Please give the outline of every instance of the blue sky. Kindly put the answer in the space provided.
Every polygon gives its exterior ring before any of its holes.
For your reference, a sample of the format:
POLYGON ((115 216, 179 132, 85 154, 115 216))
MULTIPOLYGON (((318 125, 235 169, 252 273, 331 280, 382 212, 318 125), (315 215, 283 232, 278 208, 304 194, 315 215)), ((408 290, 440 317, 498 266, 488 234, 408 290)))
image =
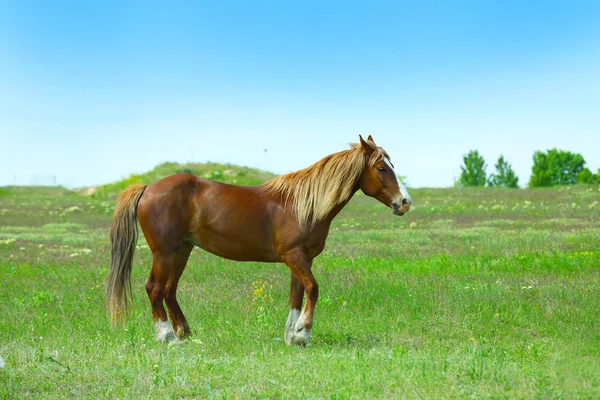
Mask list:
POLYGON ((143 172, 164 161, 231 162, 283 173, 302 168, 370 133, 390 154, 400 175, 405 175, 412 187, 448 187, 459 174, 463 155, 474 148, 484 155, 490 172, 501 153, 512 165, 524 185, 530 176, 533 151, 557 148, 582 153, 593 172, 600 168, 600 2, 557 1, 263 2, 6 1, 0 2, 0 185, 29 183, 55 176, 59 184, 75 187, 107 183, 137 172, 143 172))

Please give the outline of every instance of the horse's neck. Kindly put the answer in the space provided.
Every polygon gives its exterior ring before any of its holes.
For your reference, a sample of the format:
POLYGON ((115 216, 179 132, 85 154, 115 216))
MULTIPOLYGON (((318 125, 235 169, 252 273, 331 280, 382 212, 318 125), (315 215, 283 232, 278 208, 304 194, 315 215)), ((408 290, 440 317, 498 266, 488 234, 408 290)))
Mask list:
POLYGON ((350 196, 344 201, 335 206, 329 213, 325 219, 329 225, 331 222, 348 203, 358 190, 359 186, 357 184, 357 186, 353 188, 350 196))

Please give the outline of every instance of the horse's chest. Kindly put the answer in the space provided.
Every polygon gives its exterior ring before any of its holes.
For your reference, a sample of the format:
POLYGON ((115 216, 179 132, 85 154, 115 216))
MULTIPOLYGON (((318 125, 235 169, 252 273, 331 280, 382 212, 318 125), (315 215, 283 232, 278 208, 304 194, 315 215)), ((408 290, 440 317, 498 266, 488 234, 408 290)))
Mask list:
POLYGON ((311 238, 311 240, 307 241, 306 248, 306 252, 308 257, 312 259, 320 254, 324 250, 326 242, 326 236, 318 236, 320 237, 311 238))

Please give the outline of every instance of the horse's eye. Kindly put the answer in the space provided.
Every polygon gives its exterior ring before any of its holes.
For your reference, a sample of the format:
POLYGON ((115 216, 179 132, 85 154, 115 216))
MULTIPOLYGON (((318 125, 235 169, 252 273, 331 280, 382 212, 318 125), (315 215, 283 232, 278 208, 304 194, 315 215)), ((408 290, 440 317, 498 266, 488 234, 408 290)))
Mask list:
POLYGON ((379 169, 378 170, 382 172, 385 171, 385 167, 381 166, 377 168, 379 169))

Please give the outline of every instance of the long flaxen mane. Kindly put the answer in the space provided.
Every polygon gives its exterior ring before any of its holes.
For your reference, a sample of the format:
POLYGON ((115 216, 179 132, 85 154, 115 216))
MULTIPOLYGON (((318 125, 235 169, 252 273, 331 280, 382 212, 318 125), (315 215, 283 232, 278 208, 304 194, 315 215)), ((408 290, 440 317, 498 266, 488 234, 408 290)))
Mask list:
MULTIPOLYGON (((310 166, 301 170, 293 172, 272 179, 261 185, 267 190, 280 193, 286 205, 291 204, 295 212, 296 217, 302 226, 311 226, 325 218, 333 209, 337 205, 348 200, 353 195, 353 190, 365 167, 364 152, 360 144, 351 143, 351 149, 331 154, 310 166)), ((371 166, 389 156, 383 148, 376 146, 373 142, 369 141, 374 150, 368 162, 371 166)))

